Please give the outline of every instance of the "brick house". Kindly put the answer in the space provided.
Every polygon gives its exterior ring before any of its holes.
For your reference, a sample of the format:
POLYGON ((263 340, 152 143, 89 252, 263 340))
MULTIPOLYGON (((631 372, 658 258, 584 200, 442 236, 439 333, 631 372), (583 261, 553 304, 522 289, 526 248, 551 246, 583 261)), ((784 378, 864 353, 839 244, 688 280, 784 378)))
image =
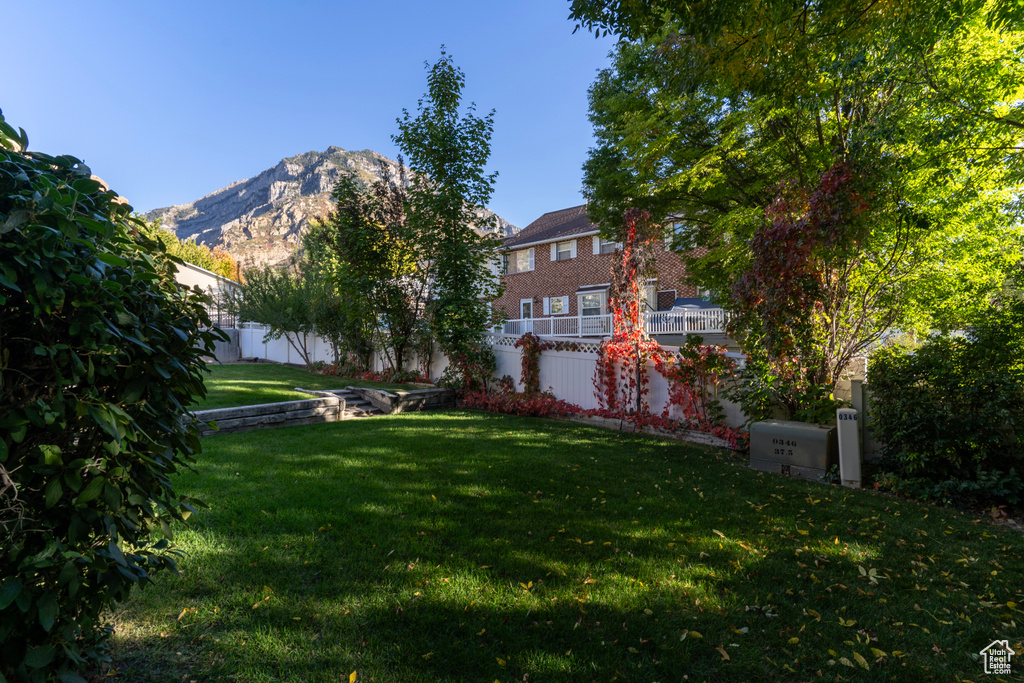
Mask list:
MULTIPOLYGON (((547 213, 503 242, 505 292, 493 302, 494 309, 508 319, 503 332, 509 334, 521 334, 530 330, 540 335, 603 336, 612 332, 608 304, 612 260, 619 244, 602 239, 595 224, 591 222, 584 205, 547 213)), ((699 297, 696 288, 682 282, 685 270, 680 258, 666 246, 656 254, 656 276, 647 282, 647 317, 651 334, 683 335, 687 332, 706 331, 695 319, 701 309, 708 315, 721 317, 721 311, 699 297), (681 317, 684 311, 688 312, 688 319, 681 317)), ((712 324, 713 331, 720 331, 721 324, 712 324)))

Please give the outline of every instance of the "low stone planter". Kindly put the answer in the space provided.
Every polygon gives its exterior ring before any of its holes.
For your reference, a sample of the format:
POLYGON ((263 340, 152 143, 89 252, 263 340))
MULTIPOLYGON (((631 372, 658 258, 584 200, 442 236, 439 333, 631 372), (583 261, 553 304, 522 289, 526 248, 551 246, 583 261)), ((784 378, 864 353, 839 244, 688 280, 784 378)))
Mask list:
POLYGON ((635 429, 633 423, 624 420, 594 416, 575 416, 566 418, 566 420, 583 424, 621 431, 625 431, 646 434, 728 449, 732 448, 728 441, 708 433, 692 430, 686 430, 679 432, 671 432, 647 426, 635 429))
POLYGON ((450 390, 439 388, 427 388, 404 391, 390 392, 382 390, 349 386, 347 390, 357 394, 385 414, 454 408, 456 407, 455 393, 450 390))
POLYGON ((211 434, 239 432, 271 427, 298 425, 337 421, 343 419, 345 408, 345 400, 335 396, 323 396, 322 398, 229 408, 198 411, 194 413, 194 420, 201 423, 200 436, 206 436, 211 434), (215 423, 218 428, 213 428, 209 423, 215 423))

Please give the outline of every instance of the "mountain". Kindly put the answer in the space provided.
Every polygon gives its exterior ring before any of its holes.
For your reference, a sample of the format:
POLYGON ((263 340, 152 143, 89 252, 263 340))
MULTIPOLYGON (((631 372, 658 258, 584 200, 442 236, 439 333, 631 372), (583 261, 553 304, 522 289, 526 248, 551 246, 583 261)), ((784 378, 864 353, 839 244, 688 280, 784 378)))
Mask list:
MULTIPOLYGON (((249 179, 237 182, 190 203, 152 210, 143 216, 150 222, 159 219, 164 228, 172 230, 182 239, 194 237, 197 242, 213 248, 219 246, 245 265, 277 264, 286 260, 298 246, 311 220, 325 216, 334 207, 330 194, 338 177, 344 172, 353 173, 365 185, 379 178, 379 162, 387 163, 396 178, 398 163, 370 150, 349 151, 332 146, 323 152, 310 152, 284 159, 275 166, 249 179)), ((517 228, 489 210, 478 211, 482 219, 495 216, 500 235, 504 237, 519 232, 517 228)))

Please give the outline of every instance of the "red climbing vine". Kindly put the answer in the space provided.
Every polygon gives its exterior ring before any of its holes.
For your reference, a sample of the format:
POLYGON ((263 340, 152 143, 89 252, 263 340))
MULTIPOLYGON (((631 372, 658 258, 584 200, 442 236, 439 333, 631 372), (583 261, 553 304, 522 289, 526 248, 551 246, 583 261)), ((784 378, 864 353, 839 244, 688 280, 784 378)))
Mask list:
POLYGON ((553 347, 550 342, 545 342, 531 332, 527 332, 516 341, 515 348, 522 348, 521 369, 521 380, 526 394, 540 393, 539 361, 542 351, 553 347))
POLYGON ((661 346, 647 335, 643 315, 645 282, 654 272, 654 249, 659 237, 659 227, 653 224, 647 212, 631 209, 625 215, 621 250, 616 251, 617 259, 613 260, 609 303, 612 313, 612 337, 601 342, 593 383, 602 414, 618 417, 649 415, 648 401, 649 383, 648 364, 661 356, 661 346))
POLYGON ((723 382, 732 379, 737 368, 736 362, 726 355, 725 347, 703 344, 703 339, 696 335, 688 338, 677 355, 664 355, 655 360, 656 368, 668 381, 669 401, 660 417, 671 423, 670 412, 673 405, 681 409, 683 420, 679 421, 677 427, 709 433, 724 439, 735 449, 745 449, 749 437, 746 431, 726 426, 724 410, 718 398, 719 388, 723 382))
POLYGON ((718 382, 732 374, 735 362, 726 356, 724 348, 704 345, 699 337, 695 337, 675 355, 669 353, 647 335, 644 317, 644 291, 647 278, 654 275, 655 249, 660 242, 659 226, 653 225, 647 212, 632 210, 625 215, 622 248, 612 266, 612 283, 609 300, 612 316, 612 336, 601 343, 593 381, 600 408, 587 414, 629 420, 636 428, 651 427, 675 433, 684 429, 704 431, 724 439, 734 448, 745 448, 747 433, 724 425, 724 414, 717 397, 718 382), (669 384, 669 401, 661 415, 652 415, 649 408, 650 369, 652 363, 655 370, 664 376, 669 384), (673 404, 682 410, 682 420, 669 417, 673 404))

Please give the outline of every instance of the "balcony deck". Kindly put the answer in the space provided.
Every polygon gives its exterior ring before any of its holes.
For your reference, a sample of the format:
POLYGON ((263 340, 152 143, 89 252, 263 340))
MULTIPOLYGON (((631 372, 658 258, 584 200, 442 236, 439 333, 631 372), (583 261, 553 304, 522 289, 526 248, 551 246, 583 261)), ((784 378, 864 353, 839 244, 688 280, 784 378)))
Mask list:
MULTIPOLYGON (((612 335, 612 315, 606 314, 589 316, 563 316, 506 320, 500 328, 504 335, 519 336, 529 332, 541 337, 551 336, 564 337, 603 337, 612 335)), ((719 308, 703 308, 690 310, 649 312, 645 314, 645 327, 649 335, 725 335, 725 328, 728 318, 726 311, 719 308)))

